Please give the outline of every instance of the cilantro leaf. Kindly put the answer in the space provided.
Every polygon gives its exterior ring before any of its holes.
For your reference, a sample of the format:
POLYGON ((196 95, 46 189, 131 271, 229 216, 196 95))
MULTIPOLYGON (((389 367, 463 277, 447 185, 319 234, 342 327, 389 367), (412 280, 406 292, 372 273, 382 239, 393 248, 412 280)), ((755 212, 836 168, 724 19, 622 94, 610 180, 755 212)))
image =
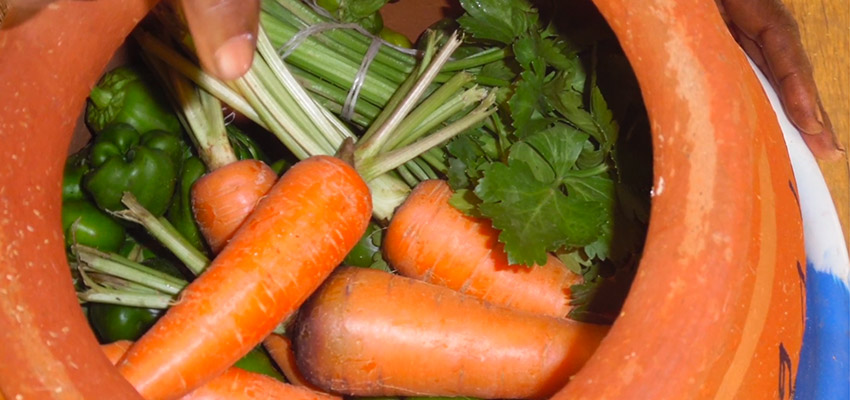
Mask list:
POLYGON ((498 158, 500 153, 496 139, 482 129, 478 129, 455 137, 446 147, 449 154, 449 165, 447 176, 450 186, 455 190, 474 186, 481 177, 483 166, 492 162, 493 158, 498 158))
POLYGON ((516 143, 512 148, 508 164, 496 163, 488 165, 484 171, 484 175, 474 191, 483 202, 478 206, 481 213, 492 221, 494 227, 501 230, 499 240, 504 243, 509 262, 513 264, 541 265, 546 262, 547 253, 563 247, 580 247, 591 243, 597 238, 606 219, 605 206, 592 196, 578 196, 570 193, 566 185, 570 172, 587 136, 574 131, 570 134, 565 133, 566 127, 561 126, 534 134, 525 141, 516 143))
POLYGON ((472 190, 466 189, 459 189, 453 193, 449 200, 449 204, 466 215, 477 217, 481 216, 478 210, 478 206, 481 202, 481 201, 472 190))
POLYGON ((615 269, 609 265, 605 266, 613 270, 607 274, 598 274, 596 270, 600 269, 598 263, 590 273, 590 276, 586 274, 582 283, 570 286, 572 308, 567 318, 589 323, 606 324, 613 323, 619 312, 628 293, 636 271, 637 260, 632 260, 631 262, 615 269))
POLYGON ((509 82, 513 81, 517 77, 517 72, 513 70, 506 60, 501 60, 485 64, 477 75, 480 79, 482 77, 497 80, 509 82))
POLYGON ((530 62, 532 68, 522 72, 521 79, 517 84, 513 95, 508 102, 516 136, 521 138, 550 124, 552 120, 547 117, 549 113, 549 107, 543 90, 546 80, 545 64, 541 59, 530 62))
POLYGON ((507 44, 513 43, 514 39, 537 27, 538 23, 537 13, 529 3, 523 0, 459 0, 466 13, 456 20, 466 32, 478 39, 495 41, 507 44))
POLYGON ((611 149, 617 139, 619 128, 618 124, 614 119, 613 112, 609 109, 605 100, 598 86, 594 85, 591 89, 590 96, 590 110, 599 132, 604 139, 603 144, 604 149, 611 149))
POLYGON ((525 36, 518 38, 513 46, 513 51, 517 62, 527 70, 531 62, 539 58, 545 61, 545 63, 557 70, 571 70, 577 67, 579 62, 577 55, 570 49, 568 44, 556 36, 549 36, 545 37, 537 32, 532 32, 525 36))

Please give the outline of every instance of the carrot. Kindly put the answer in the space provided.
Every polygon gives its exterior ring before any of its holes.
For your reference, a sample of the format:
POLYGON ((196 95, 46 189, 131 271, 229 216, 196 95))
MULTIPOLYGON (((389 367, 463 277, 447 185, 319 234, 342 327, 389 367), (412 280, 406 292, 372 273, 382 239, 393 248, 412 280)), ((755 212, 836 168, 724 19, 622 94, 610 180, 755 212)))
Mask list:
POLYGON ((222 104, 216 97, 194 85, 190 80, 176 72, 167 68, 158 60, 151 58, 149 62, 159 74, 178 105, 183 117, 184 127, 192 138, 199 156, 210 172, 198 179, 193 185, 191 194, 192 210, 201 232, 213 253, 219 252, 252 210, 262 196, 266 194, 278 177, 271 168, 262 161, 254 160, 239 160, 230 141, 222 112, 222 104))
POLYGON ((272 359, 279 367, 288 381, 296 385, 308 387, 314 390, 319 390, 302 376, 303 375, 298 371, 294 354, 292 350, 290 340, 284 336, 273 333, 264 339, 263 344, 265 348, 268 352, 272 359))
POLYGON ((450 289, 378 270, 342 267, 329 278, 299 312, 293 339, 299 369, 307 379, 326 391, 358 396, 426 395, 433 396, 470 396, 484 398, 539 398, 550 395, 565 385, 591 355, 608 330, 607 326, 589 324, 517 311, 495 305, 450 289))
MULTIPOLYGON (((342 400, 339 397, 280 382, 270 377, 246 371, 232 366, 222 374, 214 378, 205 385, 184 396, 181 400, 249 400, 253 399, 260 400, 274 399, 309 400, 342 400)), ((133 342, 126 340, 121 340, 100 346, 102 350, 114 365, 119 361, 133 342)))
POLYGON ((178 398, 222 372, 258 344, 283 320, 299 307, 343 259, 364 233, 371 215, 371 198, 365 182, 351 166, 334 157, 316 156, 297 163, 277 182, 202 275, 185 288, 177 302, 128 352, 118 366, 119 371, 148 400, 178 398))
POLYGON ((389 225, 383 242, 385 258, 400 274, 440 285, 510 308, 556 317, 565 317, 570 310, 570 287, 580 281, 580 276, 567 269, 556 257, 550 255, 546 264, 541 266, 510 265, 498 237, 499 232, 487 220, 467 216, 449 204, 452 191, 446 182, 439 180, 428 180, 419 184, 395 213, 389 225))
POLYGON ((101 345, 101 349, 107 357, 112 364, 117 364, 121 359, 129 348, 133 343, 132 341, 128 340, 119 340, 111 343, 101 345))
POLYGON ((264 375, 250 372, 233 367, 203 386, 182 397, 181 400, 269 400, 273 399, 292 400, 343 400, 340 397, 314 391, 307 388, 283 383, 264 375))
POLYGON ((200 230, 213 252, 218 253, 244 221, 259 201, 269 190, 278 178, 275 172, 267 165, 261 161, 248 159, 225 165, 199 178, 192 187, 192 208, 200 230))

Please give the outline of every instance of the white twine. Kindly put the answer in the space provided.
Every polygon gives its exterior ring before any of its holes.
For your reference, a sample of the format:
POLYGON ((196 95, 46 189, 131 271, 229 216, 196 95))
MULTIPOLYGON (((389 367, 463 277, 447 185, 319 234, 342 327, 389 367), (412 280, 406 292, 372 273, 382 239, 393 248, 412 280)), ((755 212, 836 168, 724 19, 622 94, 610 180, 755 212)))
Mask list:
MULTIPOLYGON (((361 25, 354 23, 324 22, 312 25, 298 32, 278 49, 278 53, 283 61, 306 40, 311 36, 322 32, 337 29, 352 29, 372 39, 369 47, 362 61, 342 108, 341 119, 349 122, 353 116, 356 104, 370 66, 380 50, 380 46, 387 46, 409 55, 417 56, 421 53, 415 49, 407 49, 388 42, 366 30, 361 25)), ((325 9, 317 5, 315 0, 305 1, 311 7, 318 13, 329 18, 333 18, 325 9)))
POLYGON ((373 38, 373 39, 362 61, 359 69, 356 75, 351 88, 348 93, 340 116, 343 120, 350 122, 353 116, 357 100, 361 89, 365 81, 369 67, 380 49, 381 41, 373 38))

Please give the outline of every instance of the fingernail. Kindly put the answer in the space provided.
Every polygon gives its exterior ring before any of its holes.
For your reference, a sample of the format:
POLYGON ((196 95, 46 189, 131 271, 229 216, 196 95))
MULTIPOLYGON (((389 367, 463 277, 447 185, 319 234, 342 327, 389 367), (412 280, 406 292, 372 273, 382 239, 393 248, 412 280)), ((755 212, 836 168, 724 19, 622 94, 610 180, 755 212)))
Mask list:
POLYGON ((224 80, 233 80, 242 76, 251 66, 254 54, 255 46, 254 36, 248 33, 233 37, 224 42, 215 52, 214 57, 214 61, 218 76, 224 80))
POLYGON ((820 107, 816 107, 814 113, 814 119, 809 118, 806 125, 800 127, 803 132, 804 133, 812 135, 821 134, 824 130, 824 121, 822 112, 820 107))
POLYGON ((816 107, 815 110, 815 117, 820 124, 823 125, 824 121, 823 115, 820 107, 816 107))

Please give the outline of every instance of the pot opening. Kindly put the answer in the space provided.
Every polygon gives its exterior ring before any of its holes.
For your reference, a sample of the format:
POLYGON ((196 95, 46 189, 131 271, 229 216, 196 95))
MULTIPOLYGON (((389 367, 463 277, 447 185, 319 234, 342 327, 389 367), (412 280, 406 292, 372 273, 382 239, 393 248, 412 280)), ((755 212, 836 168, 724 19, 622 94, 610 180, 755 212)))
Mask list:
MULTIPOLYGON (((591 324, 612 325, 625 299, 640 260, 648 224, 653 171, 650 126, 637 81, 613 33, 590 1, 537 1, 533 11, 511 3, 512 20, 487 20, 499 14, 487 9, 469 10, 474 4, 391 1, 380 11, 380 26, 376 28, 373 14, 355 19, 356 10, 339 8, 339 2, 319 1, 313 8, 295 0, 263 0, 263 25, 275 50, 294 49, 285 60, 298 84, 337 120, 344 120, 342 131, 362 135, 380 116, 380 110, 394 106, 392 95, 415 69, 428 40, 422 21, 432 21, 431 30, 445 32, 430 51, 438 51, 454 29, 465 29, 464 41, 448 63, 456 68, 437 75, 418 104, 425 104, 442 86, 465 78, 450 95, 428 106, 435 117, 465 93, 477 100, 457 107, 428 129, 433 132, 474 115, 481 102, 491 101, 487 114, 425 156, 405 163, 389 174, 408 191, 425 180, 442 179, 452 188, 451 204, 495 234, 501 244, 493 245, 507 261, 502 268, 517 274, 539 267, 523 267, 553 257, 572 277, 564 291, 567 311, 562 317, 591 324), (487 58, 462 69, 460 60, 487 58), (395 45, 375 50, 378 37, 395 45), (314 22, 291 11, 296 9, 314 17, 314 22), (305 27, 323 20, 321 29, 305 27), (351 103, 353 85, 360 91, 351 103), (344 22, 327 22, 327 18, 342 18, 344 22), (338 52, 339 59, 321 58, 338 52), (455 78, 464 69, 469 77, 455 78), (360 25, 357 31, 342 23, 360 25)), ((304 157, 286 137, 287 128, 274 133, 275 117, 274 94, 284 86, 267 87, 268 101, 251 99, 239 83, 223 83, 223 89, 198 88, 168 55, 172 54, 199 68, 179 29, 163 28, 180 19, 163 3, 115 55, 105 74, 128 65, 143 73, 128 78, 112 77, 113 99, 124 96, 116 121, 94 130, 91 123, 92 101, 81 114, 72 142, 63 186, 75 193, 63 200, 63 228, 80 247, 69 247, 69 258, 90 324, 101 343, 139 339, 168 308, 178 292, 218 251, 193 219, 190 187, 211 165, 196 131, 206 116, 186 114, 188 109, 203 110, 203 103, 177 94, 186 88, 221 103, 220 125, 236 159, 258 159, 282 172, 304 157), (171 239, 157 238, 140 225, 114 216, 127 205, 106 206, 116 186, 128 185, 144 173, 150 173, 134 195, 166 225, 171 239), (120 150, 138 156, 147 143, 176 143, 170 160, 164 147, 150 146, 165 166, 155 173, 130 165, 109 172, 112 178, 99 180, 120 150), (157 139, 132 124, 138 121, 149 122, 160 117, 149 103, 159 101, 182 125, 166 139, 157 139), (109 125, 129 124, 136 136, 125 144, 109 125), (134 278, 106 265, 116 263, 142 272, 142 278, 134 278), (145 195, 158 191, 168 198, 159 204, 145 195), (138 81, 153 89, 154 97, 144 97, 138 81), (189 179, 190 158, 202 167, 189 179), (66 205, 72 203, 90 205, 73 213, 66 205), (119 242, 95 234, 101 228, 104 235, 121 235, 119 242), (175 255, 175 247, 191 254, 175 255), (234 92, 240 104, 230 104, 234 92), (178 289, 155 286, 167 283, 178 289), (254 115, 246 115, 243 102, 254 115)), ((387 214, 376 215, 366 234, 344 263, 399 274, 399 261, 389 260, 381 241, 391 234, 387 229, 394 206, 387 214)), ((269 354, 258 347, 266 373, 287 373, 268 361, 269 354)), ((265 85, 281 85, 268 70, 259 80, 265 85)), ((289 333, 289 318, 278 329, 289 333)), ((412 123, 427 124, 422 116, 412 123)))

